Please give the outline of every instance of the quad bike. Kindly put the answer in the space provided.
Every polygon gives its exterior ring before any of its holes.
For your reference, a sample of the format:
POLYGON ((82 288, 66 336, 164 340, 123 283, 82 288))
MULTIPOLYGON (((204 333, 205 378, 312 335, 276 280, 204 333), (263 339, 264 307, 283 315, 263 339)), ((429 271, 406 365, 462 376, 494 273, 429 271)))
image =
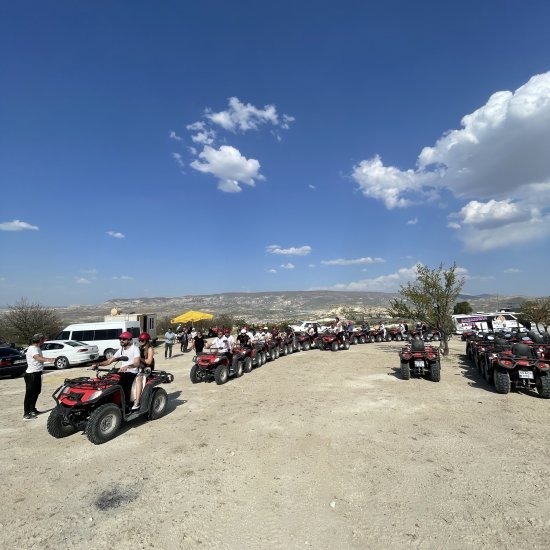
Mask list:
POLYGON ((285 333, 280 334, 278 338, 279 350, 280 355, 284 355, 285 356, 290 354, 301 350, 301 348, 298 344, 296 336, 294 332, 289 333, 285 332, 285 333))
POLYGON ((319 337, 318 344, 319 349, 324 350, 330 349, 332 351, 337 351, 342 349, 349 350, 350 346, 349 340, 346 339, 345 335, 343 335, 340 340, 335 332, 326 331, 319 337))
POLYGON ((497 392, 503 394, 509 393, 512 387, 516 388, 529 388, 536 387, 537 393, 543 398, 550 399, 550 360, 546 359, 543 360, 538 357, 535 349, 525 343, 513 343, 509 353, 499 353, 494 356, 488 367, 489 372, 492 372, 494 385, 497 392))
POLYGON ((400 328, 393 327, 388 329, 387 330, 387 337, 389 334, 390 340, 400 341, 403 341, 403 335, 399 329, 400 328))
POLYGON ((237 378, 242 376, 244 371, 244 362, 238 360, 234 362, 228 351, 212 347, 208 351, 204 351, 195 356, 193 359, 194 364, 190 371, 190 379, 193 384, 204 381, 210 381, 215 380, 216 384, 220 385, 226 383, 231 375, 237 378))
POLYGON ((411 375, 422 376, 428 375, 431 380, 435 382, 440 382, 441 370, 439 348, 435 348, 419 339, 413 339, 410 343, 403 347, 399 353, 400 359, 400 367, 402 378, 406 380, 410 379, 411 375))
POLYGON ((297 344, 302 351, 307 351, 315 347, 315 338, 311 335, 306 332, 301 332, 296 334, 296 338, 297 344))
MULTIPOLYGON (((56 438, 63 438, 83 429, 90 441, 96 445, 107 442, 117 434, 123 422, 142 417, 152 420, 158 419, 165 414, 168 402, 167 393, 159 384, 171 383, 174 379, 173 375, 164 371, 153 370, 143 367, 139 369, 147 375, 141 397, 141 408, 132 411, 131 406, 135 398, 135 378, 131 373, 119 372, 119 368, 103 369, 95 367, 96 377, 83 377, 71 379, 65 379, 64 383, 55 390, 52 396, 56 403, 48 418, 47 425, 48 433, 56 438), (106 372, 102 376, 99 372, 106 372)), ((127 360, 123 355, 119 360, 127 360)))
POLYGON ((241 362, 244 373, 250 373, 253 369, 254 366, 259 367, 264 364, 262 352, 261 350, 255 347, 242 345, 236 345, 233 350, 233 369, 237 372, 239 368, 238 364, 235 362, 241 362))
POLYGON ((359 343, 359 337, 362 331, 358 330, 354 330, 352 331, 346 331, 346 335, 348 340, 349 340, 350 345, 355 345, 359 343))

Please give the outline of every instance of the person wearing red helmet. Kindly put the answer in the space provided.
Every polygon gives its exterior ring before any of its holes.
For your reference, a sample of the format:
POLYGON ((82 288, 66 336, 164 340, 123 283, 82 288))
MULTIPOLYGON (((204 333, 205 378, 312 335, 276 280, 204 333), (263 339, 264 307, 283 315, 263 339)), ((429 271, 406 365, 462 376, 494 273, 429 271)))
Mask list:
POLYGON ((151 340, 150 334, 146 332, 142 332, 138 338, 142 371, 136 376, 135 399, 132 409, 140 409, 140 401, 142 393, 148 373, 149 372, 143 372, 143 369, 149 369, 152 371, 154 368, 154 350, 150 340, 151 340))
POLYGON ((107 366, 118 360, 121 356, 128 358, 119 362, 120 366, 118 371, 122 373, 121 385, 125 386, 129 385, 130 387, 139 371, 141 360, 141 356, 139 348, 133 343, 133 338, 131 332, 125 331, 119 335, 119 339, 121 346, 110 358, 98 363, 98 366, 107 366))

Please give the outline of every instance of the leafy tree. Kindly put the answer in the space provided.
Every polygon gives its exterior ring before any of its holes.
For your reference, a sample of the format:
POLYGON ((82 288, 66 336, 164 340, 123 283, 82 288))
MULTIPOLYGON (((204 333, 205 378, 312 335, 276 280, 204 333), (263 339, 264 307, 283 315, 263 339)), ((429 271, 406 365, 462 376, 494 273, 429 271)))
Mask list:
POLYGON ((394 317, 416 319, 424 322, 439 331, 441 335, 442 355, 449 355, 448 341, 452 335, 453 327, 452 316, 453 306, 464 285, 464 279, 458 276, 456 262, 446 271, 442 264, 435 270, 421 264, 416 264, 417 279, 400 287, 401 298, 391 299, 390 304, 390 314, 394 317))
POLYGON ((2 338, 8 341, 20 344, 29 344, 32 336, 37 333, 41 333, 51 338, 58 334, 63 329, 62 321, 55 310, 51 308, 44 307, 38 303, 31 303, 24 297, 11 306, 2 318, 2 338))
POLYGON ((520 314, 522 318, 535 323, 538 330, 540 325, 542 325, 544 332, 547 332, 550 324, 550 297, 542 297, 544 298, 539 298, 533 301, 528 301, 523 304, 520 314))
POLYGON ((473 311, 473 309, 469 302, 465 301, 463 301, 455 304, 453 312, 455 314, 471 314, 473 311))

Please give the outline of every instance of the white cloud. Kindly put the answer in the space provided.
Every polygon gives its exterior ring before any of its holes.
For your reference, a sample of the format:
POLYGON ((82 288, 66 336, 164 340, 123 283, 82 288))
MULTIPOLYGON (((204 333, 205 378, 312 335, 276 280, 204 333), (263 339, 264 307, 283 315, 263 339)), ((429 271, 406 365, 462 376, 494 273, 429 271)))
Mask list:
POLYGON ((112 231, 107 231, 106 233, 112 237, 119 239, 121 239, 125 238, 125 235, 123 233, 112 231))
POLYGON ((293 117, 283 114, 280 121, 275 105, 267 105, 260 109, 250 104, 243 104, 237 97, 232 97, 228 99, 229 107, 227 110, 215 113, 208 109, 206 111, 205 117, 212 123, 220 126, 227 131, 235 132, 239 131, 244 132, 250 130, 256 130, 260 125, 269 124, 285 129, 289 128, 290 123, 294 121, 293 117))
POLYGON ((410 281, 416 280, 417 272, 416 265, 408 268, 400 268, 397 272, 370 279, 364 279, 348 283, 343 283, 337 284, 329 288, 331 290, 358 291, 394 292, 399 290, 400 285, 405 284, 410 281))
POLYGON ((310 245, 306 245, 299 247, 292 247, 285 249, 281 248, 280 245, 273 244, 266 247, 266 250, 268 253, 280 255, 303 256, 309 255, 312 249, 310 245))
POLYGON ((199 121, 186 126, 186 130, 187 129, 195 133, 191 136, 192 141, 199 144, 204 145, 210 145, 214 142, 216 135, 215 131, 211 129, 202 121, 199 121))
POLYGON ((407 225, 416 225, 418 222, 418 218, 416 217, 407 221, 407 225))
POLYGON ((174 140, 177 141, 182 141, 182 139, 181 137, 177 135, 175 131, 171 130, 169 134, 169 138, 174 140))
POLYGON ((260 163, 254 159, 246 159, 235 147, 225 145, 216 150, 209 146, 205 146, 203 150, 199 155, 199 160, 191 161, 191 167, 198 171, 211 174, 218 178, 218 189, 227 192, 241 192, 240 184, 245 184, 254 187, 256 180, 261 180, 265 179, 260 173, 260 163))
POLYGON ((522 271, 521 269, 515 268, 508 268, 504 270, 504 273, 521 273, 522 271))
POLYGON ((313 190, 317 189, 316 188, 316 186, 311 184, 309 184, 308 187, 313 190))
POLYGON ((272 268, 273 269, 268 269, 267 272, 270 273, 277 273, 277 270, 272 268))
POLYGON ((284 269, 291 270, 295 268, 295 265, 289 262, 290 263, 282 264, 279 266, 284 269))
POLYGON ((315 268, 316 266, 315 264, 311 263, 307 265, 309 266, 307 267, 311 268, 315 268))
POLYGON ((130 276, 124 275, 120 276, 113 276, 112 279, 115 280, 120 280, 124 281, 133 280, 134 278, 130 276))
POLYGON ((355 259, 344 259, 326 260, 322 260, 320 264, 327 265, 354 265, 367 264, 382 263, 386 261, 381 258, 377 257, 373 258, 369 257, 362 257, 355 259))
POLYGON ((91 284, 91 282, 89 279, 81 277, 82 278, 76 278, 76 283, 79 284, 91 284))
POLYGON ((480 228, 496 228, 528 220, 534 217, 538 217, 538 212, 523 206, 513 203, 509 200, 499 201, 491 200, 486 203, 482 203, 477 201, 472 201, 462 208, 458 215, 461 219, 462 225, 471 225, 480 228))
POLYGON ((92 275, 96 275, 98 272, 98 270, 94 268, 90 269, 81 269, 80 272, 85 274, 92 275))
POLYGON ((0 223, 0 231, 14 231, 33 230, 37 230, 40 228, 31 224, 18 220, 12 220, 14 221, 0 223))
POLYGON ((461 229, 461 225, 459 223, 455 222, 449 222, 446 226, 452 229, 461 229))
POLYGON ((181 168, 183 168, 185 165, 182 158, 182 155, 178 153, 172 153, 172 157, 175 161, 177 165, 181 168))

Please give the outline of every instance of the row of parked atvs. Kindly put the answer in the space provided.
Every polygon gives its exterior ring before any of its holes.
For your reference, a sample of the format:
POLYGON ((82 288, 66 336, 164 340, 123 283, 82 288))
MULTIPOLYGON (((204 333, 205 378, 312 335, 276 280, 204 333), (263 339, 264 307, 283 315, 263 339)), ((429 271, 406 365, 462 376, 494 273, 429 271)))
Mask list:
POLYGON ((494 385, 497 392, 503 394, 509 393, 511 389, 535 389, 542 398, 550 399, 550 336, 546 333, 542 335, 533 332, 495 333, 480 332, 476 334, 472 332, 467 336, 466 345, 466 354, 487 382, 494 385))
POLYGON ((266 363, 299 351, 306 351, 313 349, 337 351, 342 350, 348 350, 352 341, 345 335, 338 335, 333 332, 328 331, 314 336, 306 333, 282 333, 268 340, 258 340, 250 345, 236 344, 231 353, 224 350, 211 347, 200 353, 193 358, 194 364, 190 372, 190 378, 192 383, 207 381, 214 381, 218 384, 225 384, 230 377, 240 378, 244 373, 249 373, 255 368, 261 367, 266 363))

